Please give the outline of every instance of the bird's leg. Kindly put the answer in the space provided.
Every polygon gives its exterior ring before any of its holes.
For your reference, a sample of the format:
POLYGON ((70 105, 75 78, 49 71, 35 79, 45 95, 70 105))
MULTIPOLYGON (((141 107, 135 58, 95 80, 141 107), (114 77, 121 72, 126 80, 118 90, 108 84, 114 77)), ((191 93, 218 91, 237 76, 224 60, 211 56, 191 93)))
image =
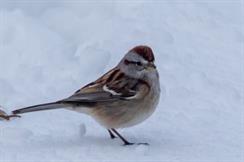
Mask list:
MULTIPOLYGON (((114 129, 112 128, 111 130, 123 141, 125 146, 128 145, 134 145, 135 143, 133 143, 129 142, 122 136, 114 129)), ((147 143, 136 143, 137 145, 150 145, 147 143)))
POLYGON ((6 120, 10 120, 10 118, 16 117, 20 117, 18 118, 22 117, 18 115, 0 115, 0 118, 2 118, 6 120))
POLYGON ((111 139, 117 138, 116 137, 112 132, 111 130, 107 129, 109 133, 111 139))
POLYGON ((125 146, 128 145, 133 145, 135 143, 131 143, 129 142, 116 131, 116 130, 112 128, 111 130, 123 141, 125 146))

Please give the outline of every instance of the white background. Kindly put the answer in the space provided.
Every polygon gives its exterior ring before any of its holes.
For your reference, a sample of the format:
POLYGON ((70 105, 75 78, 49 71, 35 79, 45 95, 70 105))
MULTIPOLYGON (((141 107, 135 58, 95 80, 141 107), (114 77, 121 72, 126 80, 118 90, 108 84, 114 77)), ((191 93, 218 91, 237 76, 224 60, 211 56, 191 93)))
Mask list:
POLYGON ((120 139, 110 140, 106 130, 88 116, 65 110, 58 110, 26 114, 20 119, 15 119, 9 122, 0 121, 0 161, 136 161, 202 161, 214 162, 218 161, 235 162, 243 161, 244 148, 243 143, 244 125, 243 121, 244 77, 244 20, 244 3, 240 0, 196 0, 126 1, 43 1, 22 1, 0 0, 0 103, 7 112, 29 105, 53 101, 67 97, 82 86, 92 81, 117 64, 127 51, 136 45, 143 44, 151 46, 154 52, 161 79, 162 97, 155 113, 145 122, 137 126, 119 131, 129 140, 136 142, 148 142, 151 146, 137 146, 123 147, 120 139))

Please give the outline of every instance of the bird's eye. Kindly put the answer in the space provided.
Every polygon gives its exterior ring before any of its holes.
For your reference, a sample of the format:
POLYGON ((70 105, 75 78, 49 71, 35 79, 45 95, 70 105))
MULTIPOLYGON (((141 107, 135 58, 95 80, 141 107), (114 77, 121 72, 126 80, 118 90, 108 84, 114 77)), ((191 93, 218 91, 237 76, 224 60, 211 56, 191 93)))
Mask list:
POLYGON ((142 66, 142 63, 140 62, 136 62, 137 67, 138 66, 142 66))
POLYGON ((132 64, 138 66, 142 66, 144 64, 140 63, 142 62, 130 61, 126 59, 125 61, 124 59, 124 63, 127 65, 132 64))

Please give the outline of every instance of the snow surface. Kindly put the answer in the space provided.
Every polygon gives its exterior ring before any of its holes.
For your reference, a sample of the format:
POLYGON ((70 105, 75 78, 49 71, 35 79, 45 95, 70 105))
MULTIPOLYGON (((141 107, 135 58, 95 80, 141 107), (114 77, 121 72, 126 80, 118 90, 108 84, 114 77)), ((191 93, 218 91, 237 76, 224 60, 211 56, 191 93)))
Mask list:
POLYGON ((153 48, 161 78, 161 84, 163 91, 160 103, 156 111, 150 119, 140 125, 119 131, 128 139, 135 142, 148 142, 151 146, 137 146, 123 147, 120 139, 110 140, 107 131, 88 116, 65 110, 57 110, 23 115, 22 118, 9 121, 0 121, 0 161, 110 161, 210 161, 214 162, 221 161, 235 162, 244 161, 244 124, 243 119, 244 109, 244 24, 243 20, 244 4, 242 0, 191 0, 133 1, 43 1, 22 1, 0 0, 0 105, 4 106, 7 112, 24 106, 57 100, 68 96, 83 85, 93 80, 117 64, 126 52, 135 45, 146 44, 153 48))

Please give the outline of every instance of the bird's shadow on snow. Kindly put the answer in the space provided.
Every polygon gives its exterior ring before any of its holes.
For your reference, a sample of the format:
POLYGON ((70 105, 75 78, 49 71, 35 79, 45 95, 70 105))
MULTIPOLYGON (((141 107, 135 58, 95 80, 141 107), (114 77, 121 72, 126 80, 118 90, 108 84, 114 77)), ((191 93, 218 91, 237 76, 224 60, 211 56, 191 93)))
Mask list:
POLYGON ((140 146, 151 147, 149 148, 153 147, 155 149, 160 148, 158 147, 164 146, 156 139, 136 139, 127 137, 130 142, 140 143, 138 142, 148 142, 149 144, 148 146, 146 145, 137 145, 137 144, 129 146, 124 146, 122 141, 118 138, 112 139, 109 138, 111 137, 102 136, 98 136, 86 135, 84 136, 57 136, 53 137, 49 136, 43 136, 35 137, 27 143, 25 143, 26 147, 28 147, 28 144, 32 149, 34 145, 35 146, 34 148, 48 149, 57 148, 65 148, 67 149, 88 147, 107 148, 134 148, 140 146))
POLYGON ((48 136, 41 136, 37 137, 32 137, 34 138, 27 143, 29 144, 25 143, 25 145, 36 146, 35 148, 40 148, 44 149, 53 148, 68 148, 81 147, 79 148, 86 147, 91 147, 95 146, 97 147, 101 147, 101 148, 105 146, 107 147, 111 147, 115 148, 116 146, 119 147, 123 146, 123 142, 119 139, 118 138, 114 139, 110 139, 109 137, 101 136, 76 136, 54 136, 56 137, 48 136))

